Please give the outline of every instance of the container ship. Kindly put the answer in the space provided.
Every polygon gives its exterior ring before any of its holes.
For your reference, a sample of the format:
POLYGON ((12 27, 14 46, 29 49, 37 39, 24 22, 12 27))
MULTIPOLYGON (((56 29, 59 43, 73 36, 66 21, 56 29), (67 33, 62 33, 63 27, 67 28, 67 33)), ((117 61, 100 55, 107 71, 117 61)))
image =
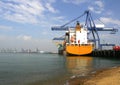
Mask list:
POLYGON ((89 41, 87 38, 89 38, 86 36, 88 36, 87 32, 88 34, 87 28, 82 27, 78 21, 76 24, 76 27, 74 28, 69 29, 68 33, 67 31, 65 35, 65 40, 63 45, 64 51, 65 51, 67 55, 86 55, 91 53, 94 47, 94 43, 89 41))

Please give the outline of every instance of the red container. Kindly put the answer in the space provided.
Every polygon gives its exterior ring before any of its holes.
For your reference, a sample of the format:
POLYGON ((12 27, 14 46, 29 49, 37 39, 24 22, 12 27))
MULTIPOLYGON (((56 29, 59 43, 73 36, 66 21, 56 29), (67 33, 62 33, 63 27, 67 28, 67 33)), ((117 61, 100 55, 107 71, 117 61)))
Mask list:
POLYGON ((118 51, 120 51, 120 46, 115 46, 114 45, 113 50, 118 51))

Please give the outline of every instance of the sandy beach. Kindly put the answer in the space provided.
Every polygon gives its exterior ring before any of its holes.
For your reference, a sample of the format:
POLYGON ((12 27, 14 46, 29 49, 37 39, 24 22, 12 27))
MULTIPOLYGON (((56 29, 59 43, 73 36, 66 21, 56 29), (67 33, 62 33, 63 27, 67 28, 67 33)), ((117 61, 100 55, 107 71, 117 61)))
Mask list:
POLYGON ((120 67, 114 67, 110 68, 104 69, 94 72, 91 73, 87 76, 89 77, 84 77, 82 78, 78 77, 80 78, 76 77, 78 78, 74 78, 69 81, 68 80, 68 85, 120 85, 120 67))

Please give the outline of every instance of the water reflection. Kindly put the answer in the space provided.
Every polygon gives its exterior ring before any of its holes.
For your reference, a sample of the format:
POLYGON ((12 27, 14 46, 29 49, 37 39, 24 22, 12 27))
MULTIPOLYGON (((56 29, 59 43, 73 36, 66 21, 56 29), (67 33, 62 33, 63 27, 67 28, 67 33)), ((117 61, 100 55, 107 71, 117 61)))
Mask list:
POLYGON ((92 69, 92 67, 93 57, 85 56, 67 56, 66 59, 67 63, 66 61, 67 68, 69 72, 75 75, 79 75, 77 74, 81 75, 79 74, 83 75, 81 74, 86 74, 90 72, 92 69))

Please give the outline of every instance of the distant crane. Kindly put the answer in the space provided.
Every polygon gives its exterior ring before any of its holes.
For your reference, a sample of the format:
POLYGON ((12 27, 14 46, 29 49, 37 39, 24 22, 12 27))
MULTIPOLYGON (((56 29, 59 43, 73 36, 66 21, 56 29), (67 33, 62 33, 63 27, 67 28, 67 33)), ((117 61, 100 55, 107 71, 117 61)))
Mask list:
MULTIPOLYGON (((85 22, 83 26, 86 28, 88 28, 86 29, 90 32, 88 33, 89 35, 92 34, 92 38, 87 37, 89 38, 87 39, 91 41, 94 42, 95 46, 95 50, 98 49, 96 50, 101 49, 102 49, 102 46, 114 46, 114 44, 100 44, 100 38, 98 32, 99 31, 111 31, 112 34, 114 34, 119 30, 115 28, 108 28, 103 26, 99 26, 95 25, 94 21, 91 15, 90 11, 85 11, 83 14, 76 18, 68 22, 61 26, 55 26, 51 28, 53 31, 68 31, 70 27, 68 26, 67 25, 75 21, 77 21, 77 20, 85 15, 86 15, 86 17, 85 22)), ((53 40, 64 40, 64 38, 62 37, 58 38, 54 38, 53 40)))

